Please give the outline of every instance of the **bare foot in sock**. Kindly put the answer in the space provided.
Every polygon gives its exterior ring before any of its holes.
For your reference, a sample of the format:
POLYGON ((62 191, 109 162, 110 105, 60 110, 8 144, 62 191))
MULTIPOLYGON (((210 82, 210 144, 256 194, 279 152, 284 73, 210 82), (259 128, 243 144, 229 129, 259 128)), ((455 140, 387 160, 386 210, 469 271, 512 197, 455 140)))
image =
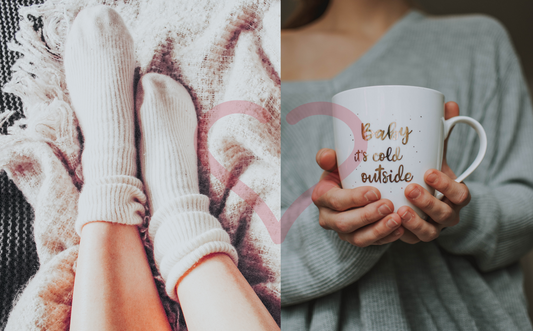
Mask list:
POLYGON ((137 88, 136 103, 137 116, 141 133, 139 152, 143 176, 152 216, 149 233, 154 245, 154 256, 161 273, 166 282, 167 295, 177 301, 175 288, 180 278, 204 256, 214 253, 227 253, 237 265, 237 254, 235 248, 231 245, 229 237, 216 218, 209 214, 209 198, 199 194, 197 170, 197 159, 194 136, 197 123, 195 110, 191 98, 184 87, 169 77, 157 74, 147 74, 141 78, 137 88))
POLYGON ((135 67, 133 41, 122 19, 113 9, 103 6, 96 6, 81 11, 76 18, 66 41, 64 60, 67 86, 84 139, 82 162, 84 182, 78 208, 78 217, 76 229, 80 235, 83 224, 94 221, 105 221, 124 224, 142 224, 145 198, 142 184, 136 177, 136 159, 134 119, 133 77, 135 67))

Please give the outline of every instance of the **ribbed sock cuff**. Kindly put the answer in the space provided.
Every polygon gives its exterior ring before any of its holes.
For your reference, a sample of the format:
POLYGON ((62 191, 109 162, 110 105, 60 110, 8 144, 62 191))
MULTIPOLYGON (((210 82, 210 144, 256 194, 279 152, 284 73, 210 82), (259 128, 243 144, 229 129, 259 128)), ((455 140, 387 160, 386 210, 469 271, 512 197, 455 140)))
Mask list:
POLYGON ((218 220, 208 212, 209 200, 206 196, 198 194, 192 194, 176 198, 158 210, 152 218, 149 230, 150 236, 154 244, 154 256, 162 276, 165 280, 167 294, 174 300, 178 301, 175 291, 176 284, 180 278, 204 256, 215 253, 225 253, 238 265, 238 255, 230 240, 228 233, 223 229, 218 220))
POLYGON ((131 176, 109 176, 84 184, 81 192, 78 205, 78 216, 75 227, 78 234, 81 236, 81 229, 86 223, 100 221, 130 225, 138 225, 142 224, 145 213, 145 208, 146 198, 143 189, 143 183, 138 179, 131 176))
POLYGON ((154 242, 156 234, 162 224, 168 220, 172 220, 177 215, 188 212, 204 212, 209 213, 209 199, 207 196, 200 194, 191 194, 187 195, 183 195, 175 198, 157 210, 152 216, 149 227, 149 236, 152 242, 154 242))

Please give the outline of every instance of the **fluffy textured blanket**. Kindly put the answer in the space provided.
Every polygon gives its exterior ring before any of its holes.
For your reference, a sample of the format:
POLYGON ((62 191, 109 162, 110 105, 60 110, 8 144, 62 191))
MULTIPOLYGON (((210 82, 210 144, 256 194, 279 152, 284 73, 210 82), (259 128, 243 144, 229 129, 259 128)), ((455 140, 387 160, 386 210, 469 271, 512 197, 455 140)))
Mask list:
MULTIPOLYGON (((279 236, 272 221, 280 220, 279 196, 280 178, 280 58, 279 29, 280 1, 238 0, 230 1, 208 0, 148 0, 116 2, 81 0, 48 0, 43 4, 20 9, 20 30, 10 48, 23 54, 13 67, 13 78, 3 89, 22 98, 25 117, 10 128, 10 135, 0 137, 0 165, 25 195, 35 211, 34 232, 41 268, 19 296, 11 313, 6 330, 68 330, 79 239, 74 229, 79 191, 83 185, 80 157, 83 146, 66 87, 62 63, 63 45, 72 22, 81 9, 100 3, 108 4, 121 14, 135 41, 138 77, 149 72, 166 74, 179 81, 189 90, 195 104, 199 119, 198 138, 199 172, 201 192, 211 198, 210 210, 228 232, 239 254, 239 268, 279 324, 280 315, 280 253, 279 236), (237 114, 222 116, 211 110, 221 104, 234 107, 224 112, 237 114), (258 109, 261 114, 261 122, 249 113, 258 109), (268 225, 266 213, 272 216, 268 225)), ((166 296, 152 260, 153 269, 168 316, 175 329, 185 329, 179 307, 166 296)), ((147 252, 151 255, 150 243, 146 240, 147 252)))

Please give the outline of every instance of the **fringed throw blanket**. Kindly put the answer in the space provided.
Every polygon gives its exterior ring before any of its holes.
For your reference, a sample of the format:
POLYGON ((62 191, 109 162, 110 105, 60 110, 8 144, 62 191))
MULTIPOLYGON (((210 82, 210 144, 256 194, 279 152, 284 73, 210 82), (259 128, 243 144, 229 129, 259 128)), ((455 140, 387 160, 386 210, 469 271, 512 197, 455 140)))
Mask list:
MULTIPOLYGON (((239 268, 279 324, 280 302, 280 251, 278 225, 272 222, 280 219, 279 197, 280 177, 280 86, 279 1, 155 0, 113 2, 50 0, 43 4, 20 9, 20 30, 10 47, 23 55, 12 68, 13 78, 3 89, 20 97, 23 101, 25 118, 13 124, 9 135, 0 137, 0 165, 23 193, 35 211, 34 235, 41 267, 19 296, 11 313, 6 330, 68 330, 79 239, 74 229, 79 191, 83 185, 80 157, 83 145, 66 87, 62 60, 63 46, 71 24, 79 11, 86 7, 102 3, 111 6, 122 16, 134 39, 139 77, 150 72, 163 73, 182 83, 190 91, 198 116, 198 158, 201 192, 211 198, 210 210, 229 234, 239 254, 239 268), (224 116, 214 108, 225 104, 224 116)), ((166 296, 153 262, 149 256, 166 311, 175 329, 185 329, 178 305, 166 296)), ((150 242, 146 241, 147 253, 151 254, 150 242)))

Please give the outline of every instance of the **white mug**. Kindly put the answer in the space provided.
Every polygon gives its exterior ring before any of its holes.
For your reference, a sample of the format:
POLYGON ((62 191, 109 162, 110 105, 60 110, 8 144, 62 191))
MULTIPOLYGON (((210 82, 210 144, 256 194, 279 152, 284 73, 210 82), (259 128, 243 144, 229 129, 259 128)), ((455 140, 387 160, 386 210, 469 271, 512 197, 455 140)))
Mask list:
POLYGON ((425 214, 409 202, 404 194, 404 190, 410 183, 417 183, 441 200, 442 195, 424 182, 424 173, 430 169, 441 170, 444 142, 453 126, 458 123, 466 123, 476 130, 480 140, 480 148, 476 158, 469 168, 457 177, 456 181, 461 182, 475 170, 483 160, 487 146, 486 134, 480 123, 470 117, 459 116, 444 120, 444 95, 438 91, 426 88, 410 86, 373 86, 353 89, 341 92, 332 97, 333 109, 335 144, 337 159, 339 165, 339 172, 343 188, 351 189, 362 186, 373 186, 380 190, 382 199, 392 200, 396 211, 402 206, 407 205, 417 212, 421 218, 426 218, 425 214), (349 111, 356 115, 348 124, 343 119, 342 111, 349 111), (354 118, 358 121, 354 126, 354 118))

